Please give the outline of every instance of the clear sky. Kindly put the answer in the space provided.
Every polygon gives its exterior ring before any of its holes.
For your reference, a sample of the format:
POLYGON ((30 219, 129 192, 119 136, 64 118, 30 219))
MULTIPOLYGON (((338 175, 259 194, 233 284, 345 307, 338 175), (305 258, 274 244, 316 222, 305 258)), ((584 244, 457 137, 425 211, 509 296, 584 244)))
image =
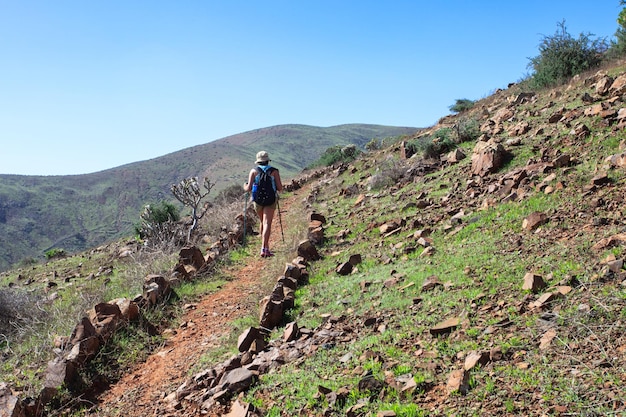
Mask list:
POLYGON ((479 99, 527 75, 529 58, 536 56, 542 38, 556 33, 558 23, 565 20, 567 31, 576 38, 581 32, 613 40, 620 0, 437 1, 403 0, 267 0, 263 1, 219 0, 105 0, 0 0, 0 174, 53 175, 84 174, 152 158, 245 131, 281 124, 304 124, 323 127, 349 123, 364 123, 425 128, 436 123, 459 98, 479 99))

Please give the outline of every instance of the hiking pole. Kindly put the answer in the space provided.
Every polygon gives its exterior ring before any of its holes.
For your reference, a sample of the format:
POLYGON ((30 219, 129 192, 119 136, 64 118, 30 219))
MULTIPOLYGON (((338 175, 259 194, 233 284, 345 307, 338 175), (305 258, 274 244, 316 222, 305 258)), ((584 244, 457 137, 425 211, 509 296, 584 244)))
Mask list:
POLYGON ((282 239, 283 243, 285 241, 283 229, 281 212, 280 208, 278 194, 276 200, 278 212, 279 223, 281 230, 282 239))
POLYGON ((244 218, 243 225, 243 233, 242 246, 244 246, 245 248, 246 242, 246 230, 247 226, 246 222, 247 216, 247 208, 248 194, 247 192, 243 194, 244 196, 244 213, 243 220, 244 218))

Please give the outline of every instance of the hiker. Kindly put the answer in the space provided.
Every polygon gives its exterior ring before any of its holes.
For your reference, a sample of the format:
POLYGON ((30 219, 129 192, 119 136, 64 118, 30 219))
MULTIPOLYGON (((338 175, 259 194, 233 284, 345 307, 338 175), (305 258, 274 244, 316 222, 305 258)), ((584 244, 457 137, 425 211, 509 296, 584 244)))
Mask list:
POLYGON ((243 187, 246 192, 252 191, 252 199, 255 210, 259 216, 262 242, 261 257, 270 257, 274 255, 270 250, 269 243, 271 232, 272 223, 277 205, 278 195, 277 193, 283 189, 278 169, 274 168, 269 165, 270 160, 267 151, 261 151, 257 153, 255 163, 258 165, 250 171, 248 181, 243 187))

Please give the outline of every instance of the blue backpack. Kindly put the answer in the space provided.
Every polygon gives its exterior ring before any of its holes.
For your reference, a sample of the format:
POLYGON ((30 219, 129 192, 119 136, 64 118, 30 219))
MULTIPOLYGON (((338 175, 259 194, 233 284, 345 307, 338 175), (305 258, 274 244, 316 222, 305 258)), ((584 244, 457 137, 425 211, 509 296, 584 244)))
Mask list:
POLYGON ((252 198, 255 203, 262 206, 271 206, 276 200, 276 188, 274 179, 271 174, 276 169, 269 166, 256 166, 257 173, 252 188, 252 198))

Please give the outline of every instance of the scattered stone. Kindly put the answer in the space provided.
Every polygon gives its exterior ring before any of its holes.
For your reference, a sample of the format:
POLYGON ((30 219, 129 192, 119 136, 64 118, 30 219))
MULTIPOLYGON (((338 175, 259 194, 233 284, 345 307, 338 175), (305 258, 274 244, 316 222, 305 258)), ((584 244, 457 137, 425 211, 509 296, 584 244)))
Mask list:
POLYGON ((464 363, 464 368, 467 372, 472 369, 478 365, 484 366, 490 361, 490 356, 489 352, 479 351, 481 352, 473 351, 466 356, 464 363))
POLYGON ((259 321, 262 328, 272 329, 278 326, 282 320, 284 310, 282 300, 273 300, 269 297, 265 297, 261 302, 260 315, 259 321))
POLYGON ((220 382, 220 390, 227 390, 231 396, 248 389, 257 379, 257 374, 245 368, 236 368, 226 373, 220 382))
POLYGON ((362 262, 362 255, 360 254, 354 254, 350 256, 348 262, 354 266, 356 266, 362 262))
POLYGON ((244 404, 238 399, 232 404, 230 412, 224 417, 248 417, 249 415, 250 407, 251 409, 250 404, 244 404))
POLYGON ((598 251, 603 250, 617 246, 622 244, 626 242, 626 233, 620 233, 600 240, 600 241, 593 245, 592 249, 598 251))
POLYGON ((239 352, 244 352, 249 350, 252 344, 255 340, 264 339, 264 335, 260 329, 254 327, 250 327, 243 332, 238 338, 237 349, 238 347, 239 352))
POLYGON ((626 153, 621 153, 619 154, 615 154, 610 156, 606 158, 605 162, 609 164, 614 167, 618 167, 622 168, 626 167, 626 153))
POLYGON ((345 262, 341 264, 336 268, 336 273, 343 276, 348 275, 352 273, 354 267, 353 266, 350 262, 345 262))
POLYGON ((465 153, 459 148, 457 148, 447 154, 446 158, 447 162, 451 164, 455 164, 466 158, 466 157, 465 153))
POLYGON ((446 320, 440 323, 433 327, 429 331, 432 336, 438 336, 452 332, 460 323, 460 318, 455 317, 446 320))
POLYGON ((606 185, 611 183, 611 179, 608 177, 606 173, 600 173, 592 178, 590 182, 591 185, 597 186, 601 186, 606 185))
POLYGON ((537 293, 546 287, 547 285, 541 276, 530 272, 524 275, 524 283, 522 289, 525 290, 529 290, 533 292, 533 293, 537 293))
POLYGON ((539 297, 536 301, 532 302, 529 306, 534 309, 540 309, 544 307, 561 296, 562 295, 558 292, 548 292, 550 293, 546 293, 539 297))
POLYGON ((553 339, 556 337, 557 333, 555 329, 549 329, 542 337, 540 341, 539 350, 544 350, 548 349, 553 339))
POLYGON ((313 243, 307 239, 300 242, 297 249, 297 255, 303 257, 307 262, 311 261, 315 261, 321 259, 321 257, 313 243))
POLYGON ((433 290, 438 287, 442 287, 443 285, 439 280, 437 276, 433 275, 427 277, 421 287, 422 291, 429 291, 433 290))
POLYGON ((548 222, 548 218, 545 213, 537 212, 532 213, 524 219, 522 225, 522 229, 529 231, 532 231, 536 229, 540 226, 548 222))
POLYGON ((447 382, 446 389, 448 394, 457 393, 464 395, 469 391, 469 379, 470 373, 464 369, 457 369, 452 372, 449 377, 447 382))
POLYGON ((473 151, 472 160, 472 172, 474 175, 485 176, 488 174, 496 172, 504 163, 506 156, 506 151, 501 144, 491 140, 486 142, 477 142, 477 143, 473 151))

